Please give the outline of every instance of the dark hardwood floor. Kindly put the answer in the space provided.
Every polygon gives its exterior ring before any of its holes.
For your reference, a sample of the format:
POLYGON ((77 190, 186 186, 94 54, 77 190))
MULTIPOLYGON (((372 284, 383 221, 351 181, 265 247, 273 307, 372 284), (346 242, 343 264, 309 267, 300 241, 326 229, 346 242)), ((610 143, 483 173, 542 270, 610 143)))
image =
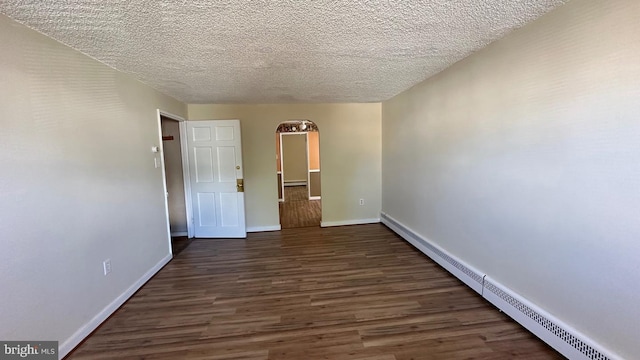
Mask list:
POLYGON ((247 239, 196 239, 178 255, 80 346, 67 359, 179 359, 256 360, 279 359, 303 360, 322 359, 351 360, 470 359, 558 359, 562 357, 425 256, 380 224, 328 228, 303 228, 264 233, 251 233, 247 239))
POLYGON ((180 236, 176 237, 171 237, 172 254, 175 256, 179 254, 181 252, 187 247, 188 247, 193 240, 185 236, 180 236))
POLYGON ((280 221, 282 229, 296 228, 301 227, 319 227, 321 222, 321 200, 308 200, 308 191, 306 186, 287 186, 285 189, 285 202, 279 203, 280 221))

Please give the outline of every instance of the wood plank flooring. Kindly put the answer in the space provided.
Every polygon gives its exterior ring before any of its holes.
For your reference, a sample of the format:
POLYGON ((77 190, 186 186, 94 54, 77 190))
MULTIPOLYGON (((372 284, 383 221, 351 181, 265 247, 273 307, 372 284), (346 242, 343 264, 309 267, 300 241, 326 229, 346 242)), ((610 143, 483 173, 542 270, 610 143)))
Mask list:
POLYGON ((308 200, 308 191, 306 186, 289 186, 285 188, 285 202, 279 203, 280 219, 281 227, 285 229, 303 227, 319 227, 321 222, 321 200, 308 200))
POLYGON ((562 357, 425 256, 380 224, 328 228, 303 228, 264 233, 251 233, 247 239, 196 239, 164 268, 67 358, 71 360, 92 359, 136 359, 299 360, 327 359, 344 360, 493 359, 558 359, 562 357))
POLYGON ((188 247, 193 240, 185 236, 180 236, 176 237, 171 237, 172 254, 175 256, 179 254, 181 252, 187 247, 188 247))

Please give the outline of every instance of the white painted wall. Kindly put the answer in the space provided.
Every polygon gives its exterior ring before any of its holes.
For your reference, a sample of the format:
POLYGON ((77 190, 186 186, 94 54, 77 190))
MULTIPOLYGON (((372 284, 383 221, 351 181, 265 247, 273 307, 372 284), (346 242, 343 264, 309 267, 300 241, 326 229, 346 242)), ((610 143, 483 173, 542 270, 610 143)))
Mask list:
POLYGON ((572 1, 434 77, 383 103, 383 150, 382 211, 518 293, 612 351, 630 359, 640 354, 640 290, 640 68, 640 2, 634 0, 572 1))
POLYGON ((152 146, 159 145, 156 108, 184 116, 185 105, 155 91, 139 82, 55 41, 0 15, 0 170, 0 340, 58 340, 64 346, 72 346, 88 325, 147 272, 167 258, 170 251, 166 226, 161 168, 154 168, 152 146), (102 261, 111 258, 112 274, 103 276, 102 261))
POLYGON ((248 228, 272 227, 279 225, 275 148, 275 131, 282 121, 297 119, 311 120, 319 126, 322 194, 322 222, 326 225, 363 221, 379 218, 381 199, 381 103, 361 104, 282 104, 260 105, 225 104, 220 105, 204 104, 188 104, 189 120, 226 119, 240 119, 242 130, 243 152, 245 171, 246 220, 248 228), (361 207, 358 201, 365 198, 365 204, 361 207))

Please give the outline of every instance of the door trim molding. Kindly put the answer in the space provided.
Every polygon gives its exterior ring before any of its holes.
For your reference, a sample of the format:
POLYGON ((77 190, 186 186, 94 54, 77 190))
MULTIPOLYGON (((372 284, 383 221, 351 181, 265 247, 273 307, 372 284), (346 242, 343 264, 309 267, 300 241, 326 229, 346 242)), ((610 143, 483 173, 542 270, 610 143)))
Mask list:
POLYGON ((311 188, 310 177, 311 179, 310 170, 310 164, 309 143, 309 132, 305 132, 305 141, 306 163, 306 176, 307 196, 308 200, 311 200, 311 188))
POLYGON ((162 176, 163 180, 164 197, 166 217, 169 246, 171 248, 170 217, 169 219, 168 199, 166 195, 168 190, 166 180, 166 172, 164 160, 164 150, 162 138, 162 127, 161 116, 163 116, 179 122, 179 128, 181 147, 182 169, 184 186, 185 208, 185 214, 187 222, 187 238, 194 238, 191 203, 191 198, 190 177, 188 159, 188 150, 186 142, 186 119, 182 117, 160 109, 157 109, 157 115, 159 139, 159 145, 161 157, 162 176))
POLYGON ((186 126, 187 122, 186 120, 179 123, 181 147, 181 151, 183 167, 183 178, 185 197, 185 209, 187 221, 187 237, 192 238, 195 236, 194 231, 191 190, 190 171, 188 157, 187 134, 186 126))
POLYGON ((308 185, 309 181, 309 164, 308 141, 308 132, 279 132, 280 142, 280 162, 281 184, 282 198, 278 200, 282 202, 286 202, 284 190, 285 186, 295 186, 308 185), (306 173, 307 181, 303 182, 302 180, 285 183, 284 161, 283 157, 284 151, 283 135, 304 135, 305 139, 306 165, 306 173))

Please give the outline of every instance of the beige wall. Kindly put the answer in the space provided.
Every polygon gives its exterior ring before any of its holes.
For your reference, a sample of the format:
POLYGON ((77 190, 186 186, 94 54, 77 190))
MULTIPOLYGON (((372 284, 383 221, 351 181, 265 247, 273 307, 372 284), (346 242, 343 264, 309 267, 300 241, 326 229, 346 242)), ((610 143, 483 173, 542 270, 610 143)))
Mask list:
POLYGON ((320 170, 320 161, 319 138, 319 132, 308 132, 309 172, 309 193, 311 197, 315 197, 317 198, 321 196, 321 174, 319 171, 315 171, 311 172, 311 170, 320 170))
POLYGON ((383 104, 383 211, 394 218, 614 352, 630 359, 640 355, 640 290, 640 260, 640 86, 640 2, 633 0, 573 1, 383 104))
POLYGON ((307 151, 306 134, 290 134, 284 133, 282 136, 283 170, 285 184, 289 182, 299 182, 307 180, 308 167, 307 166, 307 151))
POLYGON ((274 133, 280 122, 293 119, 307 119, 316 123, 320 131, 320 157, 322 173, 322 218, 324 224, 334 224, 344 221, 355 221, 379 218, 380 202, 381 150, 381 104, 326 104, 215 105, 189 104, 189 120, 224 119, 241 119, 245 173, 246 211, 248 228, 279 225, 274 153, 275 145, 274 133), (365 199, 365 206, 359 206, 359 198, 365 199))
POLYGON ((309 192, 311 197, 320 197, 321 195, 321 173, 319 172, 310 172, 309 177, 309 192))
POLYGON ((172 136, 174 140, 169 140, 163 141, 164 161, 167 186, 170 227, 171 233, 187 233, 187 225, 184 184, 181 143, 179 125, 178 121, 162 118, 162 132, 163 136, 172 136))
POLYGON ((275 138, 276 144, 276 163, 277 171, 281 171, 281 164, 280 159, 281 153, 280 146, 281 148, 280 139, 280 134, 278 133, 275 134, 276 140, 275 138))
POLYGON ((309 170, 320 170, 319 147, 319 132, 308 132, 308 136, 309 158, 309 170))
POLYGON ((102 311, 117 303, 118 297, 135 287, 138 281, 170 254, 166 222, 161 168, 154 168, 154 158, 161 155, 152 153, 151 148, 160 144, 156 108, 185 116, 185 105, 155 91, 139 82, 55 41, 0 15, 0 137, 0 232, 2 240, 0 255, 0 340, 45 339, 59 341, 63 351, 68 350, 92 330, 95 319, 109 314, 102 311), (112 273, 104 277, 102 261, 111 258, 112 273))

